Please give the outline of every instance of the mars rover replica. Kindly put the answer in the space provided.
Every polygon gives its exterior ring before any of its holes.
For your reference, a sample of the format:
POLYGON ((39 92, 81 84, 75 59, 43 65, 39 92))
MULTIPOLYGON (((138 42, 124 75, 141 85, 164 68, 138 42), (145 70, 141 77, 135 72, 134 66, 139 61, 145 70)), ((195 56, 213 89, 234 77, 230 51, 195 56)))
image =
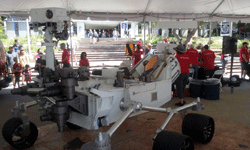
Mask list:
POLYGON ((37 9, 31 10, 31 16, 34 30, 40 26, 45 26, 45 46, 47 46, 46 61, 47 66, 43 71, 43 76, 39 79, 34 79, 36 83, 32 83, 18 89, 12 90, 12 94, 16 94, 33 96, 35 100, 31 102, 20 104, 17 102, 16 106, 13 110, 14 117, 7 121, 4 125, 2 131, 4 139, 12 146, 18 149, 25 149, 31 147, 35 142, 38 135, 38 131, 36 125, 30 122, 25 110, 30 107, 36 104, 40 105, 39 111, 41 114, 40 121, 52 121, 58 124, 58 132, 64 132, 66 124, 71 129, 82 128, 90 130, 96 130, 100 127, 107 126, 114 123, 108 131, 103 133, 101 131, 95 141, 81 145, 81 150, 111 150, 111 137, 123 122, 132 115, 137 115, 144 111, 155 111, 169 114, 163 124, 155 132, 153 150, 178 149, 194 149, 193 140, 203 143, 207 143, 211 141, 214 133, 214 122, 212 118, 207 116, 196 114, 185 114, 182 127, 183 134, 166 131, 164 129, 172 117, 179 112, 183 112, 187 109, 200 110, 205 108, 199 100, 175 109, 167 108, 159 108, 171 99, 171 84, 176 80, 180 73, 180 66, 176 58, 172 55, 166 55, 167 51, 171 50, 171 46, 164 46, 161 50, 162 54, 152 55, 147 55, 137 64, 131 68, 129 64, 119 68, 103 69, 102 76, 90 77, 88 68, 82 66, 78 69, 66 68, 62 69, 54 68, 52 56, 54 43, 51 38, 55 36, 58 40, 67 38, 67 18, 66 10, 57 8, 50 8, 48 9, 37 9), (20 138, 15 141, 13 139, 14 136, 20 138))

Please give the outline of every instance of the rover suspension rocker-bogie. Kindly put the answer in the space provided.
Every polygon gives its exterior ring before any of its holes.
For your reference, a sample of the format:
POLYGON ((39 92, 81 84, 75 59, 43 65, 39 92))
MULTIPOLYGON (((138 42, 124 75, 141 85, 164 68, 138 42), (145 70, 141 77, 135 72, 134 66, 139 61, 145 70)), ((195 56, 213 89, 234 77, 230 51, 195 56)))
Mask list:
MULTIPOLYGON (((169 54, 173 49, 173 45, 165 45, 159 45, 158 53, 155 55, 148 54, 130 69, 122 67, 118 68, 102 68, 102 76, 90 76, 88 67, 81 67, 78 69, 67 68, 61 69, 52 67, 48 67, 43 70, 43 74, 39 79, 35 79, 35 83, 29 84, 27 86, 12 90, 12 94, 28 95, 34 97, 34 101, 27 103, 20 104, 17 102, 13 112, 14 117, 19 123, 10 130, 8 127, 13 120, 13 118, 6 122, 3 129, 3 134, 6 141, 11 145, 19 149, 24 149, 33 145, 34 141, 26 141, 22 144, 18 145, 8 139, 9 135, 14 132, 14 135, 21 135, 21 137, 37 137, 37 129, 32 122, 30 122, 25 111, 28 107, 39 104, 40 121, 52 121, 58 124, 58 132, 64 132, 66 124, 72 129, 83 128, 90 130, 96 130, 103 126, 108 126, 112 123, 114 123, 107 132, 99 133, 98 137, 92 142, 84 144, 80 147, 83 150, 111 150, 111 137, 124 121, 129 117, 139 114, 144 111, 155 111, 169 114, 162 125, 155 131, 153 150, 166 149, 194 149, 193 140, 203 143, 207 143, 212 139, 214 131, 214 122, 212 118, 207 116, 192 114, 184 115, 183 127, 182 130, 183 134, 164 131, 165 127, 173 116, 179 112, 183 112, 187 109, 199 111, 205 108, 199 100, 175 109, 159 107, 171 100, 172 96, 171 89, 172 84, 178 77, 180 73, 180 66, 178 61, 173 55, 169 54), (172 137, 178 137, 174 141, 172 137)), ((50 11, 47 17, 51 17, 50 11)), ((50 61, 45 62, 50 64, 50 61)))

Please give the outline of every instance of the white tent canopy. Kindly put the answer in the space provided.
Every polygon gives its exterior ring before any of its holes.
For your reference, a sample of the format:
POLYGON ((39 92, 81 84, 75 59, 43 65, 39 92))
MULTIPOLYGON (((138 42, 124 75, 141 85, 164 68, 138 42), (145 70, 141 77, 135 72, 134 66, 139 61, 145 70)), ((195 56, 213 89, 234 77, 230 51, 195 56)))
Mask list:
POLYGON ((222 21, 225 19, 228 21, 234 21, 236 22, 240 20, 243 22, 250 22, 250 0, 49 0, 51 1, 43 0, 6 0, 0 2, 0 15, 5 16, 9 15, 13 17, 28 17, 30 9, 35 8, 41 8, 58 7, 67 9, 68 13, 72 16, 73 19, 79 19, 86 20, 88 16, 92 20, 109 20, 122 21, 126 19, 132 21, 148 21, 171 20, 195 20, 197 21, 202 20, 222 21))

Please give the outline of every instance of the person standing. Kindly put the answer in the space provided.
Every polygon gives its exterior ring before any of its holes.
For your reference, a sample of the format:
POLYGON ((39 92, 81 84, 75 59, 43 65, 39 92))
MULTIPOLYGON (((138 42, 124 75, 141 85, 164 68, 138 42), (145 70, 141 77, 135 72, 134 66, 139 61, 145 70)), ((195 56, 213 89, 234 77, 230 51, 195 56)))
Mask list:
POLYGON ((171 44, 176 44, 174 37, 170 43, 171 44))
POLYGON ((151 49, 151 45, 152 46, 149 42, 146 46, 145 50, 145 54, 146 56, 151 49))
POLYGON ((72 38, 68 38, 67 43, 67 45, 70 45, 68 47, 71 47, 71 46, 70 46, 72 40, 72 42, 72 50, 73 60, 76 64, 77 62, 76 53, 76 49, 78 49, 79 43, 77 40, 77 37, 74 37, 71 33, 71 37, 72 38), (71 42, 70 40, 71 39, 71 42))
POLYGON ((181 45, 185 48, 183 49, 186 49, 186 44, 182 41, 184 40, 180 39, 179 45, 181 45))
POLYGON ((70 61, 70 56, 69 52, 65 47, 65 43, 61 43, 60 46, 61 50, 63 50, 62 58, 62 62, 61 63, 63 64, 63 68, 67 67, 71 67, 70 63, 69 59, 70 61))
POLYGON ((5 68, 6 53, 5 50, 4 46, 1 40, 0 41, 0 78, 1 80, 1 76, 4 71, 6 71, 7 72, 5 68))
POLYGON ((198 73, 199 61, 198 63, 199 54, 197 50, 193 48, 195 47, 191 44, 189 47, 190 48, 186 51, 186 55, 188 55, 190 60, 191 65, 192 63, 192 68, 194 69, 194 73, 193 78, 196 79, 198 78, 198 73))
POLYGON ((124 33, 125 39, 128 39, 128 30, 126 29, 125 28, 124 33))
POLYGON ((241 78, 244 79, 245 79, 245 77, 247 72, 249 60, 248 45, 248 43, 247 42, 243 42, 243 46, 240 48, 239 53, 240 60, 241 66, 241 70, 242 68, 241 73, 241 78))
MULTIPOLYGON (((24 48, 22 47, 21 46, 20 51, 19 60, 23 70, 26 64, 29 64, 29 60, 28 57, 24 51, 24 48)), ((23 73, 22 76, 22 85, 24 85, 24 78, 25 78, 23 73)))
MULTIPOLYGON (((6 57, 7 61, 6 61, 10 70, 9 72, 14 73, 13 70, 13 66, 15 62, 14 63, 14 58, 19 56, 16 54, 18 53, 14 52, 14 48, 11 44, 11 46, 9 46, 9 51, 6 53, 6 57)), ((15 82, 15 81, 14 77, 13 80, 12 79, 13 82, 13 86, 15 82)))
POLYGON ((163 41, 164 43, 168 43, 169 38, 167 37, 165 37, 163 41))
POLYGON ((98 35, 95 29, 94 28, 93 37, 93 44, 96 44, 98 36, 98 35))
POLYGON ((13 45, 15 53, 16 52, 18 51, 20 46, 19 41, 18 39, 15 39, 15 44, 13 45))
POLYGON ((110 30, 108 28, 108 36, 110 39, 110 30))
POLYGON ((89 61, 88 61, 86 52, 82 52, 81 55, 81 57, 79 58, 81 58, 79 62, 79 66, 82 67, 84 66, 89 67, 89 61))
POLYGON ((137 47, 133 54, 134 61, 134 65, 136 65, 141 59, 144 52, 144 51, 140 45, 138 44, 137 43, 137 47))
POLYGON ((89 29, 89 34, 88 35, 90 40, 90 44, 93 44, 93 34, 92 29, 89 29))
POLYGON ((114 27, 113 34, 114 41, 118 41, 118 34, 119 34, 117 30, 116 31, 116 27, 115 29, 114 27))
POLYGON ((14 90, 15 88, 16 83, 18 85, 18 89, 20 87, 19 84, 20 76, 22 69, 22 67, 20 63, 18 63, 18 59, 16 56, 14 59, 15 64, 13 66, 13 72, 15 75, 15 77, 14 90))
POLYGON ((25 70, 24 68, 23 73, 25 76, 26 85, 29 84, 27 83, 32 81, 31 76, 31 72, 28 64, 26 64, 25 66, 25 70))
POLYGON ((179 62, 181 71, 181 73, 177 79, 176 80, 176 86, 178 94, 178 98, 181 100, 177 103, 174 104, 177 106, 183 106, 186 102, 184 101, 185 93, 185 88, 188 81, 189 73, 189 69, 192 65, 188 56, 188 55, 184 53, 186 52, 183 46, 179 45, 173 49, 176 50, 177 53, 175 57, 176 57, 179 62))
POLYGON ((138 43, 137 41, 137 45, 140 45, 142 48, 143 43, 142 45, 142 39, 139 39, 138 43))
POLYGON ((220 61, 222 65, 222 69, 224 74, 225 74, 228 64, 228 60, 229 56, 228 54, 221 54, 221 58, 220 61))
POLYGON ((202 63, 201 66, 202 66, 204 70, 204 74, 206 78, 210 78, 212 76, 214 68, 215 68, 214 65, 215 55, 213 51, 209 50, 209 49, 208 45, 205 45, 204 48, 205 49, 201 54, 200 56, 199 56, 202 63))

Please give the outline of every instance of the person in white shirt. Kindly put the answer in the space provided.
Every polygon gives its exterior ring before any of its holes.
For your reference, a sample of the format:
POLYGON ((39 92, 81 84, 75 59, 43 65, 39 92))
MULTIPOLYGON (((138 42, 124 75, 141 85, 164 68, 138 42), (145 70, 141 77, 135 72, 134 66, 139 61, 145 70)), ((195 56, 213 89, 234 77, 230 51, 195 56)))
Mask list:
POLYGON ((113 33, 113 35, 114 41, 118 41, 118 37, 119 33, 116 29, 117 28, 114 28, 113 33))

